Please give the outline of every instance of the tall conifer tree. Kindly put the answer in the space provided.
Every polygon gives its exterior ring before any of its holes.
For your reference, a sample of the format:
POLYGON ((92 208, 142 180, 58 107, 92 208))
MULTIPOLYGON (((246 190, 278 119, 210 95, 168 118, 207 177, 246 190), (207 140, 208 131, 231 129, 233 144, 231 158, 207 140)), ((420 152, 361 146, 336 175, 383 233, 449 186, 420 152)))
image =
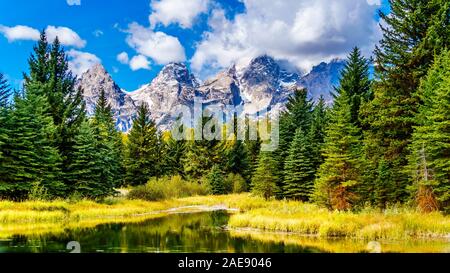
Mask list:
MULTIPOLYGON (((295 135, 297 129, 300 128, 305 132, 309 132, 310 128, 313 105, 312 101, 308 98, 307 89, 298 89, 289 99, 286 105, 286 110, 280 115, 279 134, 279 145, 274 155, 276 157, 278 174, 277 175, 278 178, 277 187, 280 191, 282 189, 284 177, 284 167, 285 161, 288 155, 291 143, 295 135)), ((282 191, 277 193, 278 197, 283 197, 283 193, 282 191)))
POLYGON ((415 122, 414 117, 421 103, 420 97, 415 95, 421 79, 426 73, 433 61, 434 55, 450 45, 450 2, 443 0, 390 0, 390 13, 379 12, 384 24, 381 24, 383 37, 375 51, 376 76, 378 80, 374 85, 374 99, 364 107, 363 113, 365 122, 365 156, 368 160, 370 170, 366 174, 369 181, 380 181, 379 176, 383 176, 383 184, 388 188, 382 189, 379 193, 385 192, 390 194, 383 197, 379 196, 379 200, 383 200, 383 204, 377 204, 383 207, 388 203, 407 200, 409 180, 405 168, 407 161, 408 152, 406 148, 410 142, 415 122), (382 175, 378 170, 383 170, 382 175))
POLYGON ((54 139, 56 128, 53 123, 52 117, 48 114, 49 110, 47 99, 32 88, 40 88, 40 86, 29 85, 22 98, 18 94, 15 98, 14 108, 11 114, 11 125, 10 135, 15 137, 10 137, 6 149, 10 152, 4 163, 6 174, 5 180, 10 184, 13 198, 25 198, 30 191, 33 185, 38 185, 42 187, 46 190, 50 197, 62 196, 65 190, 65 186, 61 181, 61 159, 54 139))
POLYGON ((420 108, 417 117, 417 124, 413 136, 413 140, 410 149, 412 153, 409 159, 409 166, 413 182, 413 196, 420 209, 427 211, 431 211, 439 209, 450 212, 450 51, 444 51, 436 60, 429 73, 422 83, 420 90, 421 98, 424 103, 420 108))
POLYGON ((277 184, 280 179, 276 176, 279 172, 277 163, 275 158, 272 152, 261 152, 259 157, 258 166, 256 170, 252 179, 252 192, 260 196, 265 198, 266 200, 270 198, 275 197, 279 190, 277 184))
POLYGON ((335 88, 336 93, 339 94, 343 92, 346 92, 350 100, 350 104, 352 120, 355 125, 360 126, 360 112, 361 102, 368 101, 371 99, 371 82, 369 78, 369 61, 363 56, 362 56, 359 48, 355 47, 351 52, 348 57, 343 70, 342 69, 339 86, 335 88))
POLYGON ((158 176, 160 168, 159 162, 163 159, 159 157, 158 151, 160 143, 158 138, 158 134, 155 123, 151 120, 149 110, 147 105, 144 103, 139 106, 137 117, 133 121, 133 126, 129 134, 126 150, 126 159, 125 163, 126 167, 126 183, 132 185, 143 185, 152 177, 158 176))
POLYGON ((342 210, 352 208, 357 201, 357 188, 361 179, 360 168, 361 170, 361 148, 359 128, 352 122, 350 100, 345 91, 336 97, 335 102, 331 111, 330 120, 326 133, 325 143, 323 151, 323 155, 325 159, 319 170, 317 179, 315 183, 315 189, 313 198, 318 204, 323 205, 331 209, 338 209, 342 210))
MULTIPOLYGON (((4 166, 5 158, 8 154, 5 144, 10 140, 8 140, 11 135, 9 130, 10 128, 10 118, 9 116, 11 112, 8 101, 9 101, 10 97, 11 90, 6 79, 1 72, 0 75, 0 176, 5 178, 5 168, 4 166)), ((4 180, 0 184, 0 196, 4 195, 8 190, 9 186, 4 180)))
POLYGON ((314 166, 314 170, 317 171, 320 166, 323 162, 322 149, 324 144, 326 132, 327 122, 328 124, 327 108, 323 96, 321 96, 318 101, 315 105, 313 111, 311 121, 311 125, 307 135, 309 144, 311 149, 311 158, 314 166))
POLYGON ((293 141, 292 141, 288 156, 285 163, 284 175, 283 194, 285 197, 303 201, 308 201, 313 190, 315 174, 314 162, 312 156, 310 144, 305 133, 299 128, 296 133, 293 141))

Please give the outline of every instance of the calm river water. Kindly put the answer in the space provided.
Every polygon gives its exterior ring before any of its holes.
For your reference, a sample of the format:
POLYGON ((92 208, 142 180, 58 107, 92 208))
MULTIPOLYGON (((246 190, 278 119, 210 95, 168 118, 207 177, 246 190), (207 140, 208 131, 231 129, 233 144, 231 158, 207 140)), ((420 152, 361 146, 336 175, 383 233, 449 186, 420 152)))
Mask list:
MULTIPOLYGON (((356 241, 322 240, 284 234, 266 233, 251 231, 230 231, 226 229, 229 216, 226 212, 217 211, 213 212, 186 214, 175 214, 160 218, 147 220, 140 223, 114 224, 105 224, 99 225, 94 228, 85 228, 67 229, 56 234, 50 233, 42 235, 17 235, 7 238, 0 238, 0 253, 24 253, 33 252, 40 253, 68 252, 68 242, 77 242, 82 253, 94 253, 98 252, 115 253, 198 252, 259 253, 339 252, 358 252, 365 251, 366 242, 356 241)), ((450 243, 440 241, 438 242, 408 242, 381 244, 387 252, 450 252, 450 243)))

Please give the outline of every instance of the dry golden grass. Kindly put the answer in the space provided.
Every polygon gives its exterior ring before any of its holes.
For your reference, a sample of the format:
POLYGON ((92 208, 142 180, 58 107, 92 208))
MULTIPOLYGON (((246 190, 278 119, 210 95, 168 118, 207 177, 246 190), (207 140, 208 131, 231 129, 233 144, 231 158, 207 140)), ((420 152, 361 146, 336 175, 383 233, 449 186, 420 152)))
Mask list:
MULTIPOLYGON (((367 209, 359 213, 336 211, 331 212, 312 204, 290 201, 271 201, 266 204, 260 202, 253 197, 247 196, 252 208, 242 213, 233 215, 230 219, 229 226, 237 228, 247 227, 264 230, 288 232, 326 237, 338 237, 357 238, 369 240, 376 239, 402 239, 413 238, 450 237, 450 218, 437 212, 425 214, 417 211, 405 208, 401 209, 390 209, 383 212, 367 209)), ((242 207, 248 208, 249 204, 242 199, 242 207)), ((238 202, 235 206, 240 207, 238 202)))
MULTIPOLYGON (((189 206, 215 206, 219 205, 239 211, 231 216, 229 223, 230 228, 250 228, 269 231, 289 232, 327 238, 336 237, 355 238, 367 240, 390 239, 432 238, 450 238, 450 218, 437 212, 426 214, 406 208, 400 209, 390 209, 383 212, 367 209, 359 213, 331 211, 321 208, 315 205, 292 201, 269 201, 246 194, 220 196, 200 196, 154 202, 135 200, 117 199, 109 205, 97 203, 90 201, 82 201, 74 203, 63 201, 54 201, 50 202, 36 201, 17 203, 6 201, 0 201, 0 236, 8 234, 18 234, 22 233, 55 230, 63 230, 63 227, 93 227, 98 224, 118 222, 136 222, 151 218, 167 215, 173 208, 189 206)), ((204 208, 186 207, 185 211, 197 211, 204 208)))

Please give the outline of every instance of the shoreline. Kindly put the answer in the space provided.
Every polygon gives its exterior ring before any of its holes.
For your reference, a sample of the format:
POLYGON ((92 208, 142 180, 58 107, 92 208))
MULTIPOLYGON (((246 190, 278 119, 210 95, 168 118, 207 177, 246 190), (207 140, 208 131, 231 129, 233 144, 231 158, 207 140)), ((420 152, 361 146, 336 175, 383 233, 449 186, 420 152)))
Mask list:
POLYGON ((0 237, 10 234, 37 233, 54 229, 94 227, 101 224, 116 223, 137 223, 149 219, 167 216, 172 214, 205 212, 212 211, 226 211, 231 214, 227 228, 237 231, 241 229, 287 234, 311 236, 319 238, 356 239, 375 240, 381 239, 408 240, 425 239, 450 241, 450 217, 438 213, 424 214, 405 208, 382 212, 366 211, 358 213, 346 212, 332 212, 319 208, 315 205, 292 201, 276 200, 269 201, 246 194, 220 196, 200 196, 152 202, 136 200, 117 199, 114 204, 102 204, 91 201, 81 201, 73 203, 65 201, 30 201, 18 203, 6 201, 0 201, 0 237))

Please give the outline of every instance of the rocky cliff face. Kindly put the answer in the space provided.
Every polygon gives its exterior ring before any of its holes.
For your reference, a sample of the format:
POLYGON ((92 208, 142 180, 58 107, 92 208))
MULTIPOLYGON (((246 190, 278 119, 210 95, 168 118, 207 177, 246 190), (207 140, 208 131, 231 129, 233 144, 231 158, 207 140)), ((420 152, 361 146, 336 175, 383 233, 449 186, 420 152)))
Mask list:
POLYGON ((134 103, 138 105, 144 102, 148 104, 151 112, 151 116, 159 126, 160 126, 164 129, 173 122, 171 114, 177 106, 182 105, 192 108, 194 104, 194 99, 199 85, 194 76, 190 73, 185 64, 177 63, 171 63, 164 67, 162 71, 158 75, 150 84, 146 85, 130 94, 131 98, 136 102, 134 103))
POLYGON ((105 90, 109 102, 113 109, 118 128, 123 131, 128 131, 137 106, 142 103, 147 103, 151 112, 151 116, 162 130, 167 130, 174 121, 173 113, 178 105, 186 106, 193 111, 195 97, 203 102, 203 106, 212 105, 217 105, 225 110, 225 106, 242 106, 245 113, 252 114, 262 111, 283 110, 288 99, 296 88, 304 87, 308 89, 311 98, 318 99, 322 94, 329 103, 333 100, 330 92, 338 82, 339 74, 343 67, 343 61, 335 60, 329 63, 322 63, 313 68, 311 72, 304 76, 285 70, 270 56, 265 55, 253 59, 247 66, 237 69, 234 65, 200 84, 192 73, 191 74, 185 64, 179 63, 172 63, 165 66, 155 79, 150 83, 133 92, 126 93, 121 90, 101 65, 94 66, 81 77, 78 84, 85 90, 84 95, 89 113, 92 114, 101 89, 105 90))
POLYGON ((117 128, 122 131, 128 131, 131 127, 133 118, 136 112, 136 108, 134 102, 129 95, 122 91, 118 85, 113 80, 110 75, 101 64, 95 64, 92 68, 85 72, 77 82, 76 87, 81 87, 82 89, 88 115, 93 115, 95 110, 95 106, 100 95, 102 88, 105 92, 105 94, 112 109, 116 123, 117 128))
POLYGON ((239 82, 239 88, 244 99, 245 111, 250 114, 254 114, 258 111, 271 110, 275 109, 279 110, 283 108, 288 98, 293 92, 298 85, 299 75, 282 69, 280 67, 273 58, 265 55, 254 59, 248 66, 243 68, 238 74, 239 82))
POLYGON ((337 86, 339 83, 340 73, 344 67, 344 61, 336 59, 328 63, 323 62, 317 66, 313 67, 312 71, 300 79, 299 86, 307 88, 311 97, 315 100, 319 99, 320 96, 323 96, 325 100, 328 104, 331 104, 333 100, 331 92, 334 92, 334 86, 337 86))

